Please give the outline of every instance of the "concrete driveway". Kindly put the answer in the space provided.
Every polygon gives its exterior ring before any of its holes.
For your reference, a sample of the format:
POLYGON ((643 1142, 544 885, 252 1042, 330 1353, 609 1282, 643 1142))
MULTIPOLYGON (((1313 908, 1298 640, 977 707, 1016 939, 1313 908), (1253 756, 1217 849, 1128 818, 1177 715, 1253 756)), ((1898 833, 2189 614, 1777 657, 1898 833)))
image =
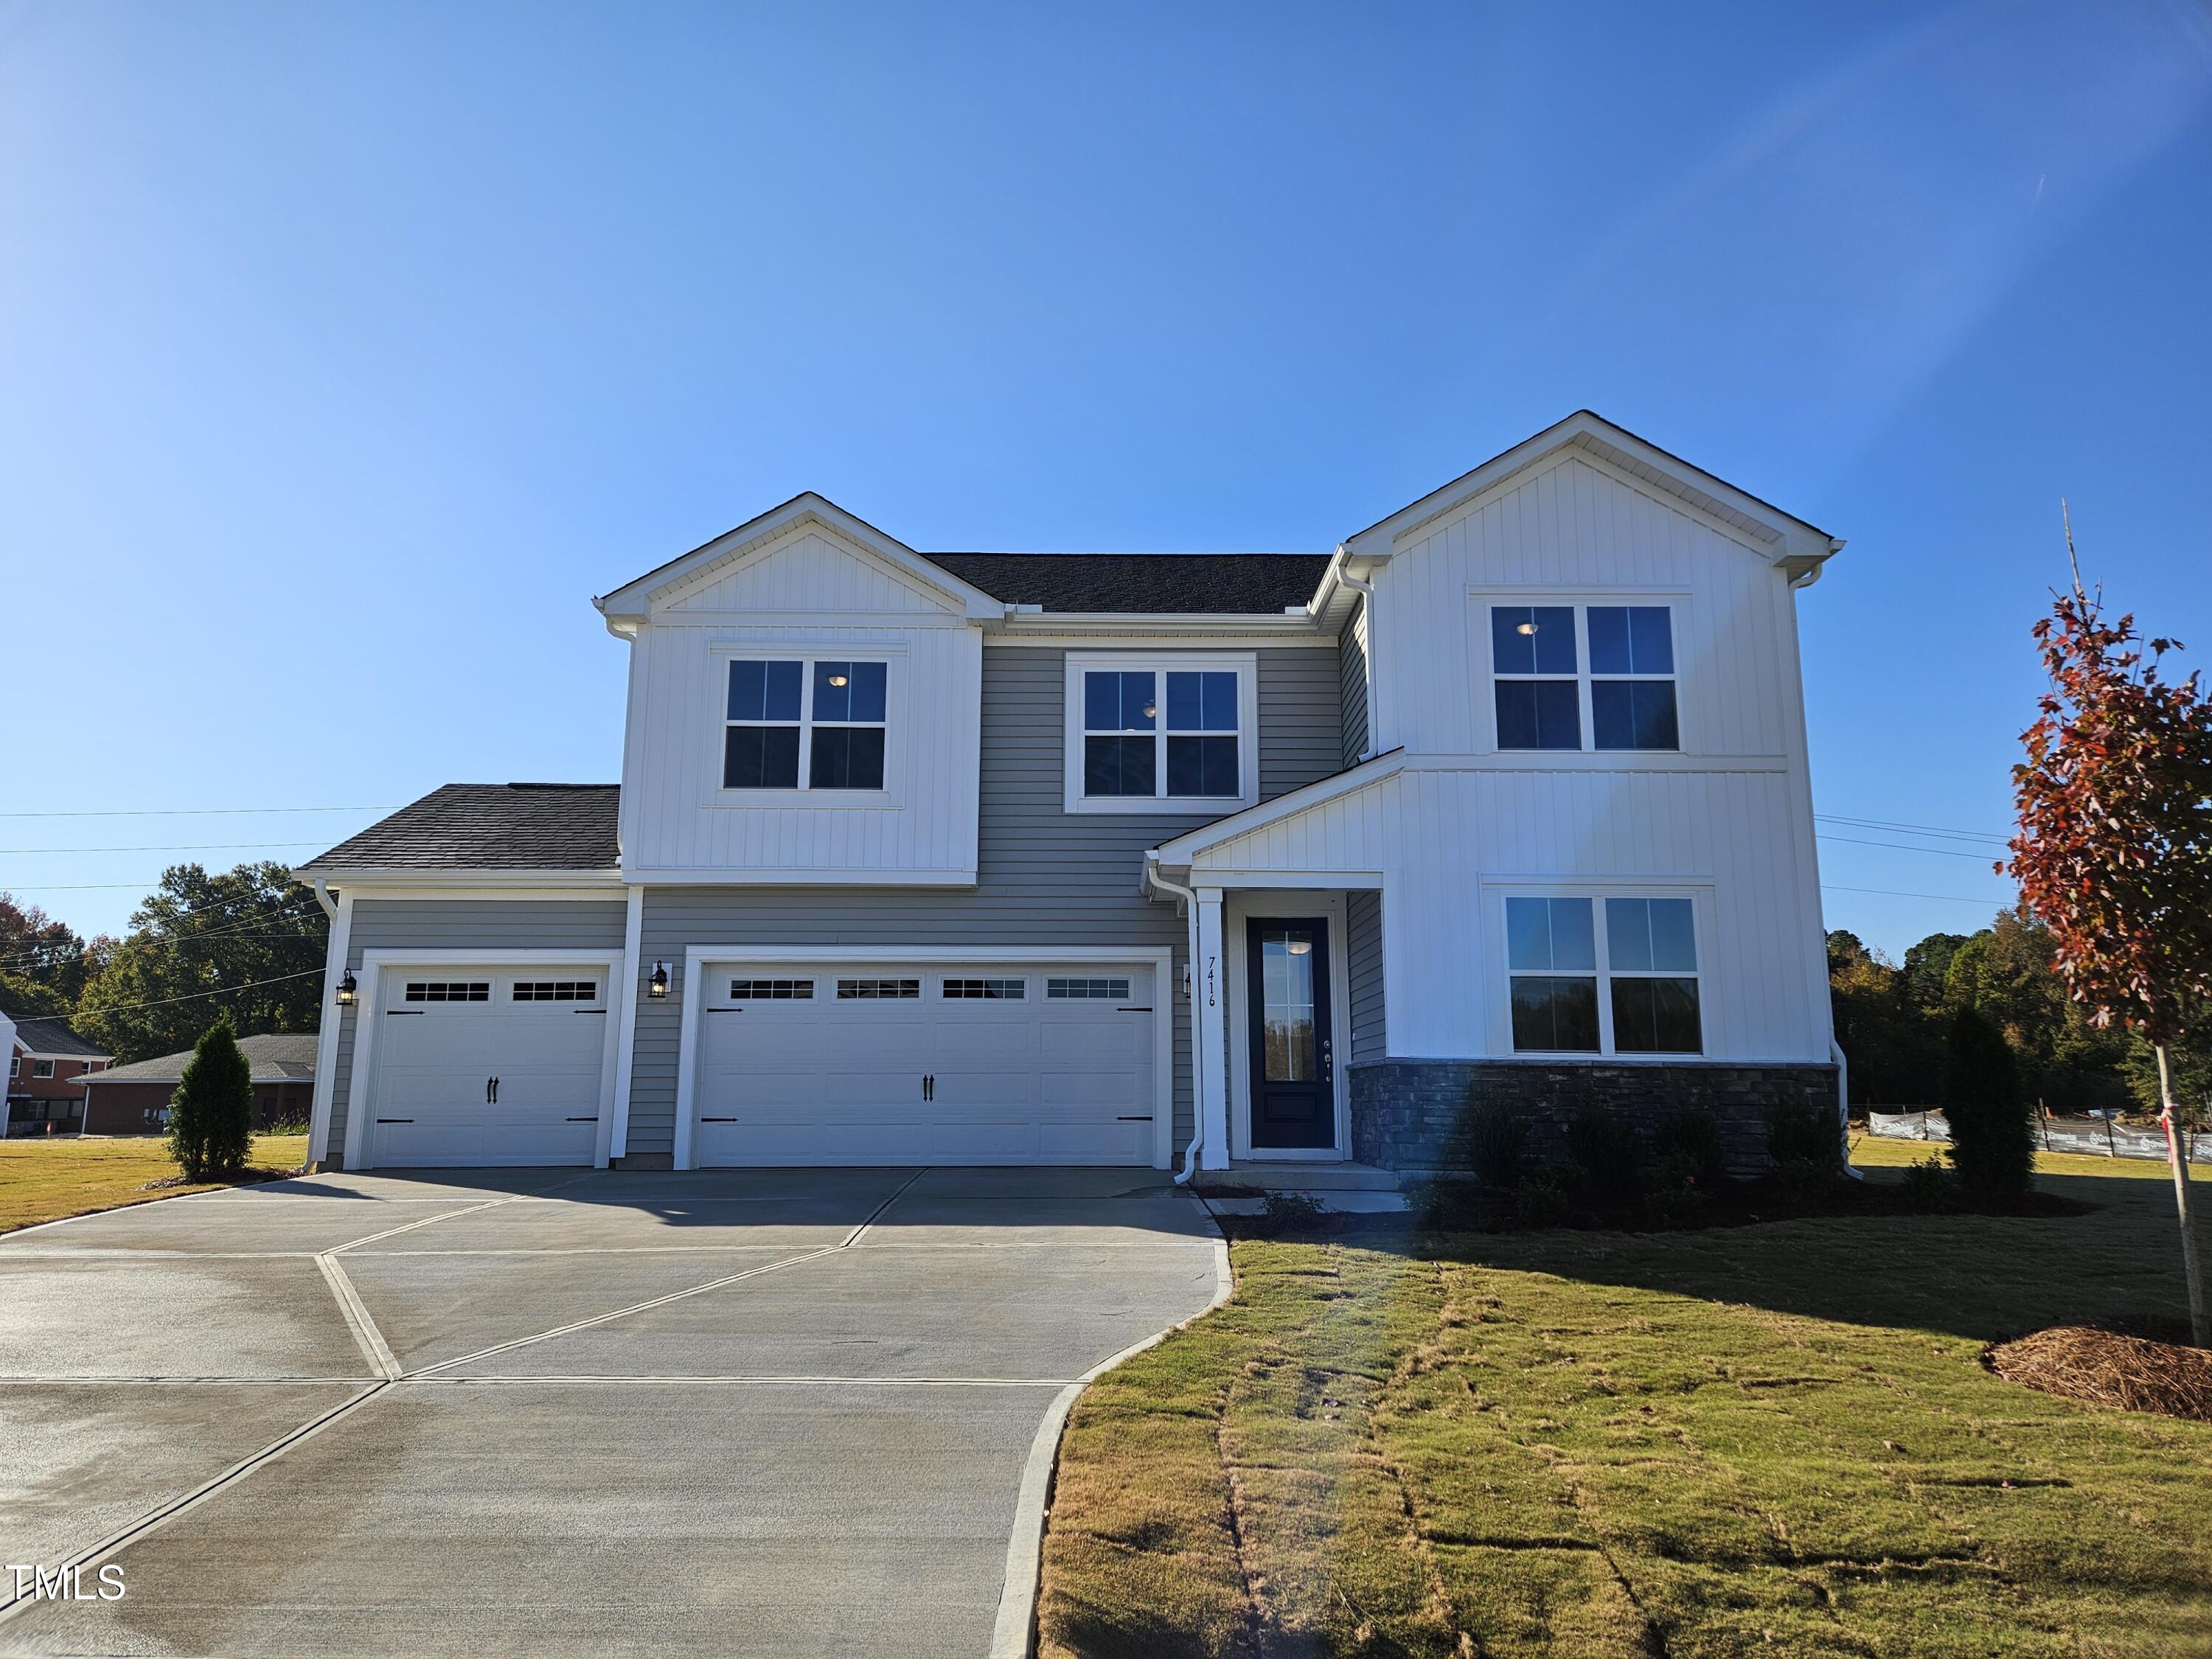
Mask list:
POLYGON ((121 1599, 58 1601, 15 1595, 17 1574, 0 1574, 0 1650, 42 1654, 626 1653, 984 1655, 1025 1636, 1042 1498, 1060 1421, 1086 1372, 1210 1305, 1225 1285, 1226 1255, 1197 1204, 1148 1170, 927 1170, 656 1174, 544 1170, 318 1177, 162 1202, 0 1237, 0 1564, 82 1565, 79 1595, 95 1596, 103 1563, 121 1568, 121 1599))

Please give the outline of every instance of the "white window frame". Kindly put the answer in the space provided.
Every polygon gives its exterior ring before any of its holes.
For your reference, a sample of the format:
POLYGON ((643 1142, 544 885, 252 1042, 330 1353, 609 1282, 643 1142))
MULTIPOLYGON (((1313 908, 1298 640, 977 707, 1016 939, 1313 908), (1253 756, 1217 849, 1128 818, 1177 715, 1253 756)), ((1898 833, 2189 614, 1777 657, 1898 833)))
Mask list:
POLYGON ((32 1080, 52 1080, 56 1073, 56 1061, 53 1058, 33 1056, 31 1075, 32 1080))
POLYGON ((1680 590, 1617 589, 1528 590, 1470 586, 1471 626, 1477 637, 1479 657, 1486 670, 1478 689, 1475 732, 1487 732, 1490 751, 1540 762, 1543 757, 1575 754, 1635 757, 1691 753, 1692 736, 1683 683, 1684 639, 1691 596, 1680 590), (1670 683, 1674 685, 1678 744, 1673 749, 1601 749, 1596 746, 1591 684, 1595 679, 1670 683), (1579 744, 1576 749, 1504 749, 1500 743, 1494 687, 1500 681, 1565 681, 1571 678, 1577 684, 1579 744), (1589 646, 1588 613, 1591 608, 1662 608, 1668 611, 1675 668, 1668 674, 1593 673, 1589 646), (1495 656, 1491 614, 1495 608, 1565 607, 1573 612, 1577 669, 1573 675, 1498 670, 1495 656))
POLYGON ((1712 902, 1711 887, 1540 880, 1486 880, 1492 901, 1488 908, 1497 941, 1493 957, 1499 965, 1492 1048, 1494 1054, 1519 1059, 1586 1062, 1603 1060, 1635 1064, 1703 1061, 1717 1058, 1713 1005, 1708 994, 1711 981, 1712 902), (1577 970, 1516 969, 1512 963, 1505 902, 1511 898, 1580 899, 1592 904, 1600 1042, 1597 1050, 1525 1050, 1516 1048, 1512 1036, 1511 981, 1515 976, 1580 977, 1577 970), (1697 983, 1700 1046, 1697 1051, 1620 1051, 1616 1046, 1611 998, 1613 979, 1690 978, 1697 983), (1697 967, 1691 970, 1613 969, 1605 902, 1607 899, 1682 899, 1690 902, 1697 967))
MULTIPOLYGON (((859 807, 879 809, 898 804, 903 755, 901 723, 892 718, 892 710, 902 706, 906 680, 903 647, 877 643, 834 640, 723 645, 713 649, 714 708, 709 777, 714 780, 712 801, 722 806, 804 805, 812 808, 859 807), (880 661, 886 666, 884 787, 877 790, 816 788, 811 785, 815 665, 825 661, 880 661), (726 757, 726 732, 732 726, 782 726, 790 722, 732 720, 727 714, 731 664, 738 661, 795 661, 802 669, 797 783, 790 788, 732 788, 721 785, 726 757)), ((819 724, 838 729, 874 728, 878 722, 823 720, 819 724)))
POLYGON ((1066 654, 1064 706, 1064 810, 1069 813, 1131 815, 1161 813, 1206 819, 1258 804, 1259 742, 1257 653, 1158 651, 1102 653, 1070 652, 1066 654), (1160 714, 1155 727, 1155 793, 1152 796, 1089 797, 1084 793, 1085 710, 1083 675, 1089 672, 1150 672, 1161 677, 1155 684, 1160 714), (1238 793, 1233 796, 1167 796, 1166 674, 1171 672, 1231 672, 1237 675, 1238 793))

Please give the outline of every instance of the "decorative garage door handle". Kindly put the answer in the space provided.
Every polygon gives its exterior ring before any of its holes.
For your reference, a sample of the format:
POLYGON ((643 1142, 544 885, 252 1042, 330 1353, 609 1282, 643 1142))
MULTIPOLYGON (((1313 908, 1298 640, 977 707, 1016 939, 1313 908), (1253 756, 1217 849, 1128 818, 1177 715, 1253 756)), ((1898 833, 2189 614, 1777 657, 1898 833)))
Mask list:
POLYGON ((389 1118, 380 1117, 375 1120, 380 1124, 411 1124, 416 1121, 411 1118, 389 1118))
POLYGON ((596 1114, 592 1115, 578 1116, 574 1115, 568 1117, 566 1121, 571 1122, 595 1122, 599 1120, 596 1114))
POLYGON ((486 1086, 486 1103, 496 1103, 498 1099, 499 1079, 495 1076, 488 1078, 486 1086))

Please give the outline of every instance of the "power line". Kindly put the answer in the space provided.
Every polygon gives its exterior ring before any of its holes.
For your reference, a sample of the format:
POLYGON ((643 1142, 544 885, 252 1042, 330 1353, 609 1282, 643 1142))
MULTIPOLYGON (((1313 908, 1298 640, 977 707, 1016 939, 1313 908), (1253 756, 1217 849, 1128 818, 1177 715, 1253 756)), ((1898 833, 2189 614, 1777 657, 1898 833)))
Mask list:
POLYGON ((1955 849, 1917 847, 1904 843, 1869 840, 1855 837, 1816 833, 1816 838, 1821 841, 1861 845, 1936 855, 1975 860, 1986 863, 1991 861, 1988 853, 1959 851, 1955 849))
POLYGON ((2009 907, 2010 901, 2000 897, 1974 898, 1963 896, 1945 895, 1821 884, 1822 891, 1838 891, 1896 896, 1902 896, 1990 906, 1999 909, 2009 907))
MULTIPOLYGON (((188 932, 163 932, 153 927, 141 931, 147 936, 142 939, 137 934, 125 936, 118 944, 145 943, 179 944, 190 941, 248 937, 272 939, 313 939, 314 934, 307 931, 255 932, 264 925, 261 921, 228 928, 216 928, 188 932)), ((53 953, 43 948, 27 948, 0 957, 0 970, 25 963, 37 963, 49 959, 53 953)), ((307 921, 313 919, 303 914, 298 920, 307 921)))
POLYGON ((366 811, 387 812, 395 809, 386 806, 324 806, 317 807, 233 808, 214 809, 141 809, 0 813, 0 819, 100 817, 154 816, 230 816, 295 813, 353 812, 366 811))
POLYGON ((241 850, 320 846, 325 843, 319 840, 284 842, 238 843, 29 848, 0 848, 0 856, 54 854, 88 854, 145 851, 161 851, 241 850))
POLYGON ((1944 838, 2008 842, 2011 836, 1987 832, 1978 832, 1815 812, 1816 821, 1843 824, 1854 827, 1944 838))
POLYGON ((257 981, 212 989, 167 999, 155 1000, 129 1005, 108 1005, 89 1007, 80 1006, 76 1014, 88 1018, 103 1017, 108 1014, 161 1006, 170 1006, 179 1002, 223 994, 324 974, 324 968, 319 968, 257 981))

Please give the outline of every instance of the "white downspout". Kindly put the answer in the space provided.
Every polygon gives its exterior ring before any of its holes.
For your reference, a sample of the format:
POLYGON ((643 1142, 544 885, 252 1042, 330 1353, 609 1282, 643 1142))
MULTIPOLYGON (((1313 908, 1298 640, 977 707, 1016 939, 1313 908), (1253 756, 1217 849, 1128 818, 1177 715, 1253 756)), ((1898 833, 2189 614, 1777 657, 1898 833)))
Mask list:
MULTIPOLYGON (((1195 994, 1196 964, 1198 960, 1198 908, 1194 890, 1165 879, 1153 854, 1147 853, 1147 877, 1154 886, 1181 896, 1185 904, 1188 928, 1187 968, 1192 981, 1191 1005, 1193 1062, 1194 1126, 1192 1137, 1185 1150, 1182 1170, 1173 1176, 1174 1185, 1187 1185, 1194 1171, 1203 1135, 1205 1115, 1200 1093, 1200 1068, 1196 1061, 1199 1040, 1195 994)), ((1172 1114, 1172 1098, 1164 1104, 1172 1114)))
POLYGON ((1855 1180, 1864 1180, 1864 1175, 1850 1163, 1849 1157, 1849 1109, 1848 1060, 1838 1042, 1832 1036, 1830 1047, 1832 1058, 1837 1067, 1839 1135, 1844 1149, 1843 1166, 1845 1173, 1855 1180))
POLYGON ((1357 758, 1363 763, 1382 751, 1379 738, 1380 724, 1379 677, 1376 671, 1375 590, 1370 583, 1352 574, 1344 562, 1340 547, 1337 580, 1341 585, 1362 596, 1367 636, 1364 649, 1368 682, 1367 742, 1357 758))

